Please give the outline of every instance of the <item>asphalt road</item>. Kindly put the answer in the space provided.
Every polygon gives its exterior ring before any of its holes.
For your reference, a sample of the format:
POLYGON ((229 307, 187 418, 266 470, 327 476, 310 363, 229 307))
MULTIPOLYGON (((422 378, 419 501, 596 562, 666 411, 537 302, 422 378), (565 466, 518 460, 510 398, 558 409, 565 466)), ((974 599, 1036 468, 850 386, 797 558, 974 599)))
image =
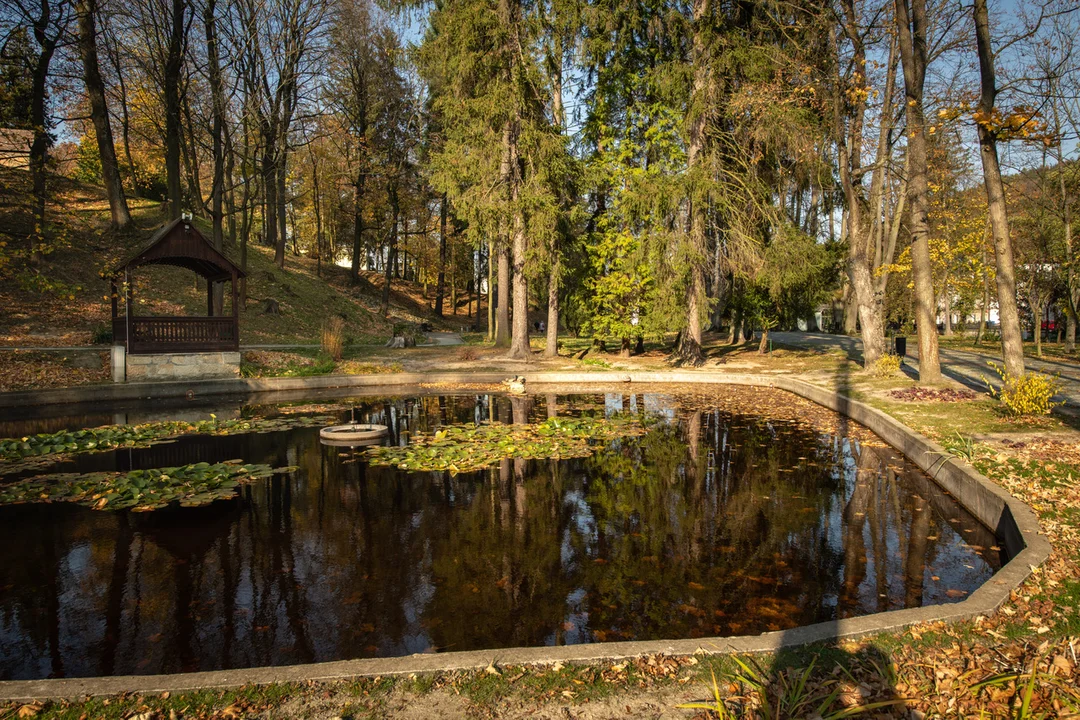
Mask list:
MULTIPOLYGON (((987 363, 1003 364, 1001 358, 990 354, 941 347, 939 351, 940 362, 943 375, 977 391, 986 391, 986 378, 997 381, 997 374, 987 363)), ((825 349, 836 348, 843 349, 852 360, 862 363, 862 344, 860 339, 853 337, 820 333, 786 332, 774 332, 770 335, 778 342, 786 345, 825 349)), ((1080 408, 1080 365, 1056 360, 1039 359, 1028 356, 1025 360, 1025 368, 1058 377, 1062 387, 1059 397, 1074 408, 1080 408)), ((917 338, 911 336, 908 340, 905 364, 915 378, 918 373, 918 349, 917 338)))

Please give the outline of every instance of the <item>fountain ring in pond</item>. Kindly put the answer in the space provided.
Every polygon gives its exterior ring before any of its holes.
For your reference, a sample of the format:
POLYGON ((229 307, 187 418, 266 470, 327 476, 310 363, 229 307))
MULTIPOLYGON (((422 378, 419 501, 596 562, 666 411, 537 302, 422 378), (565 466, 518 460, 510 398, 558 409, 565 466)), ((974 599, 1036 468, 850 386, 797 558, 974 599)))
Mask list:
POLYGON ((325 427, 320 430, 320 439, 323 444, 343 446, 354 446, 364 444, 370 444, 388 435, 388 427, 384 425, 364 423, 349 423, 349 424, 325 427))

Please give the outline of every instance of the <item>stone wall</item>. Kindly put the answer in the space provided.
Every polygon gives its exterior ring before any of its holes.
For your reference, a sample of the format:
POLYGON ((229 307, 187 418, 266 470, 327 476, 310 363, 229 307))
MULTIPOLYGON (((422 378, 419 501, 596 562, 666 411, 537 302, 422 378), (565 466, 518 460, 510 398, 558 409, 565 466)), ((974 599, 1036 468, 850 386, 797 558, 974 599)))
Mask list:
POLYGON ((127 382, 233 378, 239 377, 240 365, 240 352, 205 352, 203 353, 170 353, 139 355, 128 354, 126 358, 126 378, 127 382))

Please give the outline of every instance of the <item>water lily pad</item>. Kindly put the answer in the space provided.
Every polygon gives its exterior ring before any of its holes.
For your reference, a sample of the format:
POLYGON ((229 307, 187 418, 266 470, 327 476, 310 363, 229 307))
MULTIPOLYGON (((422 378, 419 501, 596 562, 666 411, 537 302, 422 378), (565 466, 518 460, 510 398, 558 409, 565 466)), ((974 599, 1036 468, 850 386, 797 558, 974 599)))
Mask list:
POLYGON ((621 414, 610 416, 585 416, 569 418, 550 418, 542 423, 522 424, 451 425, 441 428, 433 434, 418 434, 412 437, 410 444, 404 447, 372 447, 367 450, 370 465, 389 466, 412 471, 448 471, 452 474, 474 471, 495 465, 503 459, 560 459, 590 456, 615 440, 645 434, 647 423, 640 415, 621 414))
POLYGON ((263 464, 252 465, 229 462, 213 464, 203 462, 192 465, 125 472, 61 473, 31 477, 0 488, 0 504, 72 502, 99 510, 111 511, 129 509, 140 512, 156 510, 176 501, 186 507, 205 505, 215 500, 234 496, 237 487, 278 472, 292 472, 294 467, 273 468, 263 464))
POLYGON ((335 421, 334 417, 324 415, 312 416, 291 415, 284 417, 262 417, 226 420, 215 419, 194 422, 178 421, 157 422, 138 425, 116 425, 72 431, 68 430, 25 437, 0 440, 0 473, 12 473, 28 469, 45 467, 72 454, 102 452, 122 447, 144 447, 172 440, 181 436, 198 434, 221 435, 274 432, 303 427, 320 427, 335 421))

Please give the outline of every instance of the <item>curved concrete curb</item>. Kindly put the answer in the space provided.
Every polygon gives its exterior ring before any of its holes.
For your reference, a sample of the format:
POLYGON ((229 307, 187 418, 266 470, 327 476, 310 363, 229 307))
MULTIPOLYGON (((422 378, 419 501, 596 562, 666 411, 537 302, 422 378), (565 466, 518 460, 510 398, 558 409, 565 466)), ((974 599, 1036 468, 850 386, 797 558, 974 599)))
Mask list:
MULTIPOLYGON (((695 653, 762 653, 802 644, 863 636, 927 622, 961 620, 993 614, 1040 563, 1048 557, 1052 548, 1041 532, 1034 512, 969 466, 954 459, 943 448, 884 413, 840 394, 789 377, 698 372, 594 373, 545 372, 525 373, 529 386, 600 384, 729 384, 773 387, 786 390, 847 416, 870 429, 907 456, 1000 537, 1011 561, 966 599, 958 603, 893 611, 750 636, 719 638, 600 643, 550 647, 528 647, 324 662, 304 665, 240 669, 169 675, 103 677, 0 682, 0 700, 176 691, 205 688, 484 668, 493 661, 502 664, 532 664, 626 658, 659 653, 684 655, 695 653)), ((422 383, 497 383, 506 373, 447 373, 424 375, 352 376, 347 387, 384 389, 422 383)), ((257 384, 260 390, 342 387, 319 382, 328 378, 293 378, 271 383, 264 381, 226 381, 257 384)), ((174 383, 152 385, 156 389, 174 383)))

